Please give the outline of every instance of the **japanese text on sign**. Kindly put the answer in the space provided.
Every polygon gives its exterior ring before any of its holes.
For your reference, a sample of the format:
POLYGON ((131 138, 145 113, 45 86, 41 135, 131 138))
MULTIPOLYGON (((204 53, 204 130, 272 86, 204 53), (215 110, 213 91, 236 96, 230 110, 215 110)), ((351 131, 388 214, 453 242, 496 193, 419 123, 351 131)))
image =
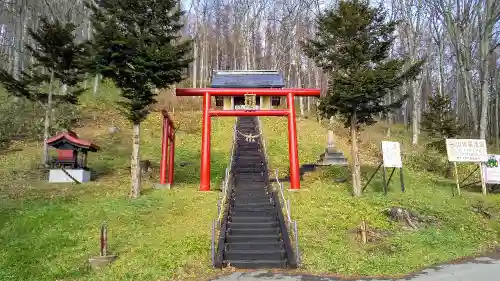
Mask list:
POLYGON ((400 168, 402 167, 402 163, 400 150, 400 146, 399 142, 383 141, 382 141, 383 163, 384 167, 389 167, 400 168))
POLYGON ((486 143, 484 139, 446 139, 446 146, 448 158, 449 162, 486 162, 488 158, 487 157, 487 150, 486 143))

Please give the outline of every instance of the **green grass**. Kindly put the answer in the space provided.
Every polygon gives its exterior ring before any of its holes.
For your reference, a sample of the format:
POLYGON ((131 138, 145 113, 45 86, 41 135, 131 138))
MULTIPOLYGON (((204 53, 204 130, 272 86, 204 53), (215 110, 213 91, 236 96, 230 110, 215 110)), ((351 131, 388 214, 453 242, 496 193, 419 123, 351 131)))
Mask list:
MULTIPOLYGON (((160 158, 161 116, 153 112, 141 127, 141 157, 157 164, 143 179, 143 195, 137 200, 129 199, 130 180, 129 164, 131 144, 130 126, 112 106, 117 96, 116 90, 104 83, 97 98, 87 94, 82 97, 81 111, 85 114, 76 130, 82 138, 92 140, 102 147, 102 152, 90 154, 89 164, 98 180, 82 185, 47 183, 47 175, 37 169, 41 156, 41 143, 15 142, 0 157, 0 280, 198 280, 217 273, 210 268, 210 248, 211 220, 216 216, 218 192, 198 193, 199 184, 201 133, 200 111, 176 111, 174 117, 179 127, 177 133, 175 187, 171 190, 157 190, 150 187, 158 181, 158 165, 160 158), (103 221, 108 223, 110 252, 120 256, 113 264, 101 271, 90 271, 87 266, 88 258, 98 254, 99 228, 103 221), (113 136, 108 133, 109 126, 117 126, 121 131, 113 136)), ((396 275, 409 272, 424 266, 475 253, 495 244, 500 236, 500 221, 496 215, 491 221, 472 211, 471 206, 481 201, 495 214, 500 211, 499 196, 491 195, 486 197, 471 191, 464 191, 462 197, 451 197, 452 181, 424 171, 429 155, 421 148, 410 150, 408 134, 401 128, 395 127, 392 139, 401 141, 405 152, 406 181, 407 193, 398 191, 397 181, 393 180, 388 197, 382 195, 381 176, 377 177, 361 199, 350 196, 350 174, 348 170, 327 168, 306 175, 300 192, 286 192, 292 203, 292 216, 298 223, 303 264, 301 271, 350 275, 396 275), (438 219, 438 224, 415 231, 407 231, 389 220, 380 212, 392 205, 403 206, 438 219), (357 227, 364 218, 371 227, 390 231, 392 235, 376 243, 361 245, 349 231, 357 227), (347 183, 335 183, 334 178, 347 177, 347 183)), ((212 189, 218 188, 228 161, 234 118, 218 118, 213 120, 212 143, 212 189)), ((288 149, 286 119, 263 118, 271 169, 278 168, 282 177, 288 172, 288 149)), ((326 129, 312 120, 300 120, 298 126, 300 163, 314 163, 323 151, 326 141, 326 129)), ((363 179, 367 179, 379 160, 379 142, 384 136, 382 125, 364 131, 361 139, 363 170, 363 179)), ((349 152, 346 130, 336 125, 337 145, 344 152, 349 152)), ((198 103, 194 99, 187 101, 190 105, 198 103)), ((189 104, 175 104, 183 109, 189 104)))
MULTIPOLYGON (((141 135, 141 154, 143 159, 149 159, 156 164, 152 171, 144 177, 142 195, 137 201, 129 199, 130 176, 129 167, 131 137, 130 126, 115 110, 109 108, 109 104, 105 99, 94 101, 88 96, 84 96, 82 107, 86 112, 93 112, 96 119, 90 114, 82 121, 86 126, 77 130, 81 137, 92 140, 102 147, 102 152, 89 154, 89 165, 98 177, 95 182, 82 185, 46 183, 47 175, 36 169, 41 157, 41 145, 34 143, 16 143, 5 153, 0 156, 0 280, 190 280, 213 273, 210 263, 211 220, 216 217, 218 192, 198 193, 199 164, 201 140, 199 112, 176 113, 175 118, 180 127, 177 132, 175 188, 171 190, 157 190, 150 187, 158 181, 158 166, 161 148, 161 113, 152 113, 142 126, 141 135), (120 256, 114 264, 99 272, 90 271, 86 265, 88 258, 99 254, 99 227, 104 220, 108 224, 110 252, 120 256), (121 131, 114 136, 108 133, 109 126, 117 126, 121 131)), ((233 118, 222 118, 213 121, 212 146, 212 188, 219 187, 227 163, 231 142, 233 118)), ((103 87, 102 92, 107 92, 107 88, 103 87)), ((106 96, 110 102, 114 99, 106 96)))
MULTIPOLYGON (((302 271, 327 274, 332 273, 349 276, 364 275, 402 275, 430 265, 476 254, 496 244, 500 236, 500 218, 497 214, 500 210, 500 199, 498 195, 483 196, 475 192, 465 190, 462 197, 452 197, 451 190, 454 186, 454 182, 438 175, 409 169, 405 170, 406 193, 401 193, 397 171, 389 187, 388 197, 383 195, 382 180, 380 173, 368 187, 362 198, 352 198, 350 170, 340 168, 323 168, 313 173, 305 175, 301 190, 296 192, 288 191, 286 195, 291 201, 292 219, 297 219, 303 263, 302 271), (414 231, 405 230, 397 223, 391 222, 382 212, 390 206, 403 206, 422 215, 436 217, 439 223, 414 231), (381 241, 364 245, 357 241, 350 231, 358 227, 363 219, 368 225, 382 231, 391 231, 391 235, 381 241), (495 216, 492 220, 472 211, 472 205, 479 202, 489 208, 495 216), (346 183, 336 183, 333 179, 347 177, 346 183)), ((271 168, 279 168, 282 177, 288 170, 288 153, 286 120, 264 118, 263 124, 271 168)), ((314 163, 326 145, 326 130, 316 122, 303 120, 298 123, 299 156, 301 163, 314 163)), ((384 138, 383 131, 378 125, 361 134, 361 147, 363 164, 362 171, 365 182, 376 168, 377 143, 384 138)), ((347 133, 338 127, 337 144, 345 153, 349 154, 347 133)), ((395 131, 393 139, 401 141, 408 154, 412 154, 408 146, 409 140, 401 129, 395 131)))

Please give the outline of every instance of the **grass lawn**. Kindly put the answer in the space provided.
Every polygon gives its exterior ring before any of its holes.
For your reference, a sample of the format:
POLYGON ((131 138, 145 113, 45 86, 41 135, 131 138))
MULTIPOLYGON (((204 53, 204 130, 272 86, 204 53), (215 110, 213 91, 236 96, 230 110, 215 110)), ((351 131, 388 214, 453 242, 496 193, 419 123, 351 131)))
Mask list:
MULTIPOLYGON (((102 147, 102 151, 89 155, 89 166, 95 170, 97 181, 82 185, 47 183, 47 176, 35 168, 41 159, 41 145, 36 143, 16 143, 0 157, 0 281, 20 280, 194 280, 212 273, 210 257, 211 220, 216 217, 218 192, 198 193, 199 166, 201 139, 200 112, 181 112, 175 114, 175 120, 181 125, 177 132, 175 188, 171 190, 157 190, 150 187, 158 181, 158 166, 161 148, 161 113, 152 113, 142 126, 141 137, 141 156, 157 165, 144 177, 142 197, 134 201, 128 198, 130 182, 129 164, 131 144, 131 127, 116 111, 107 109, 102 104, 87 101, 85 96, 82 108, 86 113, 97 112, 96 119, 83 120, 85 127, 76 130, 82 138, 91 139, 102 147), (109 251, 120 256, 112 265, 99 272, 89 271, 86 265, 88 258, 99 253, 99 227, 104 220, 108 223, 109 251), (113 135, 108 133, 109 126, 117 126, 121 131, 113 135)), ((212 146, 212 176, 213 188, 219 186, 228 161, 234 118, 221 118, 213 121, 212 146)))
MULTIPOLYGON (((82 138, 92 140, 102 147, 102 151, 89 156, 89 166, 95 170, 96 181, 83 185, 47 183, 47 175, 37 169, 41 156, 41 143, 16 142, 0 156, 0 280, 197 280, 218 273, 210 268, 211 220, 216 216, 218 192, 198 193, 201 137, 201 112, 175 110, 174 117, 180 128, 177 132, 175 188, 171 190, 157 190, 150 187, 158 181, 158 165, 160 158, 161 119, 159 113, 152 113, 141 127, 141 156, 157 165, 143 177, 143 194, 138 200, 129 200, 130 177, 129 164, 131 144, 130 126, 110 105, 116 98, 116 91, 104 84, 97 99, 88 94, 82 97, 81 111, 85 114, 77 131, 82 138), (108 224, 109 250, 120 257, 112 265, 97 273, 86 268, 88 258, 98 254, 99 228, 104 220, 108 224), (112 125, 121 130, 113 135, 107 132, 112 125)), ((407 193, 398 192, 397 180, 392 182, 387 198, 381 191, 381 177, 377 178, 362 198, 354 199, 350 196, 350 176, 347 170, 328 168, 306 175, 300 192, 286 192, 292 203, 292 215, 298 222, 303 263, 302 271, 351 275, 402 274, 435 263, 475 253, 495 244, 500 235, 500 222, 498 216, 488 219, 472 211, 472 206, 480 201, 496 215, 500 209, 500 200, 494 195, 484 197, 477 193, 464 191, 461 198, 451 196, 452 181, 419 169, 419 154, 414 151, 405 157, 407 193), (425 215, 432 215, 438 219, 437 224, 415 231, 404 231, 398 224, 390 222, 380 211, 392 205, 404 206, 425 215), (390 231, 392 235, 376 243, 361 245, 348 231, 358 226, 364 218, 371 227, 390 231), (333 179, 344 175, 349 180, 345 183, 336 183, 333 179)), ((212 124, 212 189, 219 188, 229 156, 234 118, 216 118, 212 124)), ((263 118, 271 168, 278 168, 282 177, 288 170, 288 151, 286 119, 263 118)), ((298 124, 300 163, 314 163, 326 144, 326 130, 316 122, 302 119, 298 124)), ((362 148, 363 173, 365 180, 377 164, 378 144, 383 136, 383 127, 374 127, 363 133, 362 148)), ((337 128, 337 146, 345 152, 349 152, 345 129, 337 128)), ((395 128, 393 134, 408 152, 408 138, 403 130, 395 128)))
MULTIPOLYGON (((409 168, 405 170, 406 193, 402 193, 399 184, 399 175, 397 171, 390 185, 388 196, 384 196, 382 189, 382 177, 380 173, 368 187, 363 197, 355 199, 351 196, 351 176, 349 170, 341 168, 323 168, 313 173, 306 174, 300 192, 286 192, 291 201, 292 218, 298 221, 300 246, 302 253, 303 267, 299 270, 314 273, 350 275, 401 275, 423 267, 461 257, 475 254, 497 244, 500 238, 500 195, 483 196, 479 193, 464 191, 462 197, 452 197, 451 190, 454 186, 454 182, 437 175, 426 172, 419 172, 409 168), (399 223, 392 222, 381 212, 392 206, 402 206, 417 212, 422 215, 436 217, 437 223, 415 231, 404 230, 399 223), (391 232, 390 236, 375 243, 360 244, 349 231, 359 226, 363 219, 370 226, 382 231, 391 232), (472 205, 482 204, 495 216, 490 220, 473 211, 472 205), (347 177, 346 183, 336 183, 335 178, 347 177)), ((271 168, 278 168, 282 177, 288 172, 288 151, 286 119, 270 118, 263 118, 263 126, 271 168)), ((313 120, 303 120, 298 122, 299 159, 301 163, 314 163, 326 147, 326 129, 313 120)), ((362 133, 361 142, 363 178, 365 183, 377 166, 377 146, 384 137, 382 126, 375 126, 362 133)), ((392 130, 394 137, 386 140, 399 140, 403 145, 403 153, 413 154, 409 148, 409 140, 403 129, 392 130)), ((349 153, 347 133, 344 129, 337 127, 336 144, 345 153, 349 153)), ((404 160, 404 165, 414 167, 408 162, 416 157, 409 155, 404 160)))

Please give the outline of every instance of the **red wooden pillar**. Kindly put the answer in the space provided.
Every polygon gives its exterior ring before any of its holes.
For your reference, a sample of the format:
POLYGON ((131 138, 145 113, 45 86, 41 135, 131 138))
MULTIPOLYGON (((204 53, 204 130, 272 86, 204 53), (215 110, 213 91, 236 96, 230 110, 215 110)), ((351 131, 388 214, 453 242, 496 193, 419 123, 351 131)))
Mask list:
POLYGON ((168 150, 169 136, 170 126, 168 118, 165 116, 163 118, 163 123, 162 144, 162 151, 160 165, 160 184, 164 185, 165 184, 167 183, 167 167, 172 165, 168 165, 169 160, 168 150))
POLYGON ((211 105, 211 97, 209 93, 204 93, 203 100, 203 105, 202 128, 202 136, 201 159, 200 184, 200 191, 210 191, 210 148, 211 126, 211 117, 209 112, 211 105))
POLYGON ((287 93, 287 104, 289 109, 288 120, 288 132, 289 148, 290 170, 290 179, 291 189, 300 189, 300 172, 298 156, 298 144, 297 140, 296 119, 296 114, 294 98, 294 93, 287 93))
POLYGON ((173 126, 170 126, 170 134, 169 132, 170 139, 170 143, 168 167, 168 184, 172 185, 173 184, 174 172, 175 144, 175 131, 173 126))

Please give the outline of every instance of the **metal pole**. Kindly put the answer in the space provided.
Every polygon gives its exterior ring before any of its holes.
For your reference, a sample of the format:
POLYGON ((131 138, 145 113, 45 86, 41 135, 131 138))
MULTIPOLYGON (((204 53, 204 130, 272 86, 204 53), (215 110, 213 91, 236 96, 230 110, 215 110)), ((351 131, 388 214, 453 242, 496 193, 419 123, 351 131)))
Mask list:
POLYGON ((384 190, 384 194, 387 195, 387 182, 386 178, 387 180, 386 170, 385 166, 381 167, 383 168, 383 182, 384 182, 383 186, 384 190))
POLYGON ((402 192, 405 192, 404 177, 403 173, 403 169, 401 166, 400 171, 400 177, 402 192))
POLYGON ((214 220, 212 220, 212 233, 211 246, 212 254, 212 264, 214 268, 215 266, 215 235, 216 221, 214 220))
POLYGON ((376 170, 372 175, 368 181, 362 189, 362 192, 364 192, 364 191, 371 181, 376 174, 379 170, 383 163, 381 162, 376 169, 376 170))
POLYGON ((297 137, 296 124, 296 113, 295 106, 294 97, 293 93, 287 93, 287 104, 289 108, 288 120, 289 148, 290 172, 290 179, 291 189, 300 189, 300 173, 298 155, 297 137))
POLYGON ((299 245, 299 241, 297 227, 297 223, 298 222, 294 221, 294 231, 295 235, 296 249, 296 257, 297 267, 300 263, 300 258, 299 245))
POLYGON ((395 169, 394 167, 391 173, 387 182, 387 184, 388 186, 390 182, 395 171, 395 169))
POLYGON ((162 144, 162 151, 160 165, 160 184, 166 184, 167 182, 167 169, 169 157, 168 156, 168 147, 169 123, 167 117, 163 116, 163 123, 162 144))
POLYGON ((210 191, 210 147, 211 125, 210 115, 209 112, 211 103, 210 101, 211 97, 209 93, 205 93, 203 97, 203 105, 202 128, 202 136, 201 159, 200 184, 200 191, 210 191))

